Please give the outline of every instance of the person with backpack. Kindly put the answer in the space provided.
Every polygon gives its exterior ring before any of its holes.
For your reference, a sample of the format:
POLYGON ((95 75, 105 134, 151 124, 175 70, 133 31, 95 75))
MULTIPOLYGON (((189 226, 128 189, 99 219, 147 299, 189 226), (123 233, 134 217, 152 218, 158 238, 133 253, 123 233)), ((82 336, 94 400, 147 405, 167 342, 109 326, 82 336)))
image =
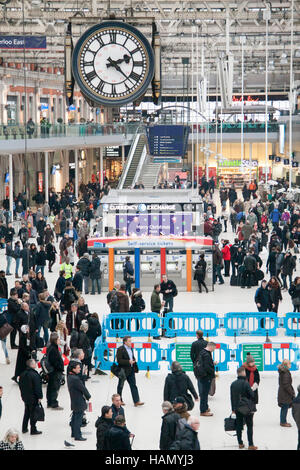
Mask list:
POLYGON ((171 372, 166 378, 164 388, 164 400, 172 403, 176 397, 180 396, 184 398, 188 406, 188 410, 192 410, 194 406, 192 396, 187 392, 190 391, 194 397, 195 401, 199 401, 199 398, 195 389, 190 379, 182 369, 181 363, 174 361, 171 365, 171 372))
POLYGON ((107 294, 107 304, 109 305, 111 312, 112 313, 119 312, 119 308, 118 299, 116 295, 116 294, 120 288, 120 284, 117 280, 114 284, 114 288, 107 294))
POLYGON ((200 415, 202 416, 209 417, 213 416, 208 406, 208 396, 211 386, 212 381, 215 377, 215 365, 213 360, 212 355, 216 347, 216 344, 212 342, 208 342, 205 348, 201 350, 197 359, 194 365, 194 374, 198 382, 198 386, 200 398, 200 415))
POLYGON ((232 417, 236 415, 236 426, 237 438, 239 446, 239 449, 243 449, 245 446, 242 439, 242 433, 244 421, 247 427, 247 434, 249 446, 248 445, 248 450, 257 450, 257 447, 253 443, 253 415, 256 410, 254 402, 255 394, 246 378, 246 371, 244 367, 239 367, 237 370, 237 379, 232 383, 230 389, 231 401, 232 417))
POLYGON ((203 285, 206 291, 206 293, 208 293, 208 289, 206 285, 205 280, 207 264, 204 258, 204 253, 200 254, 199 259, 196 265, 195 266, 194 280, 197 280, 198 284, 199 293, 203 292, 201 286, 203 285))

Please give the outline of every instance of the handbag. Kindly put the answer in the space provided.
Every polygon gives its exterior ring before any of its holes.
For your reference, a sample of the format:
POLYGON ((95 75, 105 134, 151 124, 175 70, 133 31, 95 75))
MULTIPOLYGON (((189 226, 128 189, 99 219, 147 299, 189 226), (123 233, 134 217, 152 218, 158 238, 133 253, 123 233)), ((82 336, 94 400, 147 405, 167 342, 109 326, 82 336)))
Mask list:
POLYGON ((44 421, 45 419, 45 414, 44 409, 41 403, 38 403, 35 408, 33 414, 35 422, 36 421, 44 421))
POLYGON ((3 340, 9 335, 14 328, 7 322, 0 328, 0 339, 3 340))
POLYGON ((216 380, 214 377, 211 382, 211 384, 209 392, 209 396, 214 396, 216 391, 216 380))
POLYGON ((111 370, 112 374, 119 378, 120 378, 121 372, 121 368, 115 363, 113 363, 111 367, 111 370))
POLYGON ((231 415, 229 417, 224 419, 224 428, 225 432, 229 432, 236 431, 236 418, 232 418, 231 415))
POLYGON ((194 408, 194 402, 192 396, 188 393, 182 395, 184 399, 186 402, 187 406, 187 410, 190 411, 194 408))

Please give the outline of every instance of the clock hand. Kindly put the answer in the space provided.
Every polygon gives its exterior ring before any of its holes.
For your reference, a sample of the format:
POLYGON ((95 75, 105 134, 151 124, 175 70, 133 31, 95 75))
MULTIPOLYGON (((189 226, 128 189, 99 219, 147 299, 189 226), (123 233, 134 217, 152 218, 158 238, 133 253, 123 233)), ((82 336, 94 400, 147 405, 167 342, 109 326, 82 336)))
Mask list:
POLYGON ((118 71, 127 79, 132 83, 133 83, 130 78, 126 75, 116 62, 117 61, 113 61, 110 57, 109 59, 108 57, 109 65, 112 66, 118 71))

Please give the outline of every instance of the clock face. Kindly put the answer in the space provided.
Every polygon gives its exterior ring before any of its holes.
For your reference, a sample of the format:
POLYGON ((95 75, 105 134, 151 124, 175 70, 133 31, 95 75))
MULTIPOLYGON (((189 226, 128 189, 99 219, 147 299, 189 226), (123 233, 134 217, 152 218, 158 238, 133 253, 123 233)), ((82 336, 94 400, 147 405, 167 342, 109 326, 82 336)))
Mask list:
POLYGON ((96 104, 108 106, 119 106, 134 101, 143 95, 147 89, 152 79, 154 70, 154 59, 152 49, 147 39, 133 26, 114 21, 109 21, 90 28, 77 42, 73 55, 73 74, 84 95, 96 104))

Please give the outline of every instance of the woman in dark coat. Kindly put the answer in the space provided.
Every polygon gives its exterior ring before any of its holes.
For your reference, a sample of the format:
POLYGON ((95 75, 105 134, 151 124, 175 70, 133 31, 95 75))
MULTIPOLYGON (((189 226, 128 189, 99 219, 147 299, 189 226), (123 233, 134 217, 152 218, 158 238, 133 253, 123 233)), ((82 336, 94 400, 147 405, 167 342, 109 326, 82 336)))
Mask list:
POLYGON ((29 268, 32 268, 34 271, 36 266, 36 261, 37 249, 35 244, 33 242, 30 246, 29 253, 29 268))
POLYGON ((65 275, 65 271, 63 270, 61 270, 59 274, 59 277, 56 283, 55 289, 54 292, 54 296, 58 302, 59 301, 60 301, 63 295, 64 290, 66 285, 65 275))
POLYGON ((49 224, 47 224, 45 228, 45 235, 44 244, 46 245, 52 242, 54 238, 54 234, 49 224))
POLYGON ((263 221, 261 228, 261 244, 262 248, 265 247, 267 247, 268 241, 268 236, 269 230, 267 224, 264 222, 263 221))
POLYGON ((85 302, 83 297, 81 295, 78 300, 78 306, 75 320, 75 324, 78 331, 79 331, 80 327, 82 321, 86 319, 88 314, 89 314, 89 310, 88 306, 85 302))
POLYGON ((57 252, 55 246, 50 241, 46 246, 46 253, 47 259, 49 263, 48 268, 49 272, 52 272, 52 266, 54 265, 56 258, 56 254, 57 252))
POLYGON ((250 353, 247 353, 247 356, 246 361, 243 365, 246 371, 246 379, 249 383, 250 386, 254 392, 254 400, 255 404, 258 404, 258 388, 260 381, 260 375, 256 365, 255 366, 255 361, 253 357, 250 353))
POLYGON ((187 404, 189 410, 193 409, 194 404, 191 395, 187 392, 190 391, 194 397, 197 402, 199 398, 196 391, 189 377, 184 372, 180 363, 176 361, 174 361, 171 366, 172 373, 167 376, 165 381, 164 392, 164 401, 169 401, 173 403, 176 397, 183 397, 187 404))
POLYGON ((293 400, 295 396, 295 393, 292 384, 292 377, 290 371, 291 363, 288 359, 284 359, 282 363, 278 367, 279 378, 278 401, 278 405, 281 409, 280 416, 280 426, 285 427, 291 427, 291 425, 286 421, 288 410, 292 405, 293 400))
POLYGON ((96 449, 99 450, 103 450, 104 448, 104 441, 106 432, 110 429, 113 424, 112 415, 113 413, 111 407, 107 406, 103 406, 101 412, 101 417, 98 418, 95 424, 95 426, 97 429, 96 434, 97 438, 97 442, 96 449))
POLYGON ((18 383, 17 380, 20 375, 26 370, 26 363, 29 358, 30 360, 32 350, 31 346, 26 343, 28 339, 30 343, 29 326, 27 325, 22 325, 19 331, 19 345, 16 363, 15 371, 14 375, 11 379, 18 383))
POLYGON ((271 307, 273 312, 278 313, 278 310, 279 302, 282 301, 281 289, 278 280, 275 276, 272 276, 268 284, 267 288, 269 289, 270 293, 271 307))
POLYGON ((48 288, 47 283, 44 277, 41 272, 40 270, 37 274, 37 277, 34 284, 35 287, 33 288, 36 290, 37 294, 41 293, 48 288))
POLYGON ((201 294, 202 290, 201 285, 203 285, 206 290, 206 292, 208 292, 207 285, 206 287, 205 280, 206 270, 207 264, 205 260, 204 259, 204 254, 201 254, 197 263, 195 267, 194 280, 197 280, 198 284, 199 291, 201 294))

